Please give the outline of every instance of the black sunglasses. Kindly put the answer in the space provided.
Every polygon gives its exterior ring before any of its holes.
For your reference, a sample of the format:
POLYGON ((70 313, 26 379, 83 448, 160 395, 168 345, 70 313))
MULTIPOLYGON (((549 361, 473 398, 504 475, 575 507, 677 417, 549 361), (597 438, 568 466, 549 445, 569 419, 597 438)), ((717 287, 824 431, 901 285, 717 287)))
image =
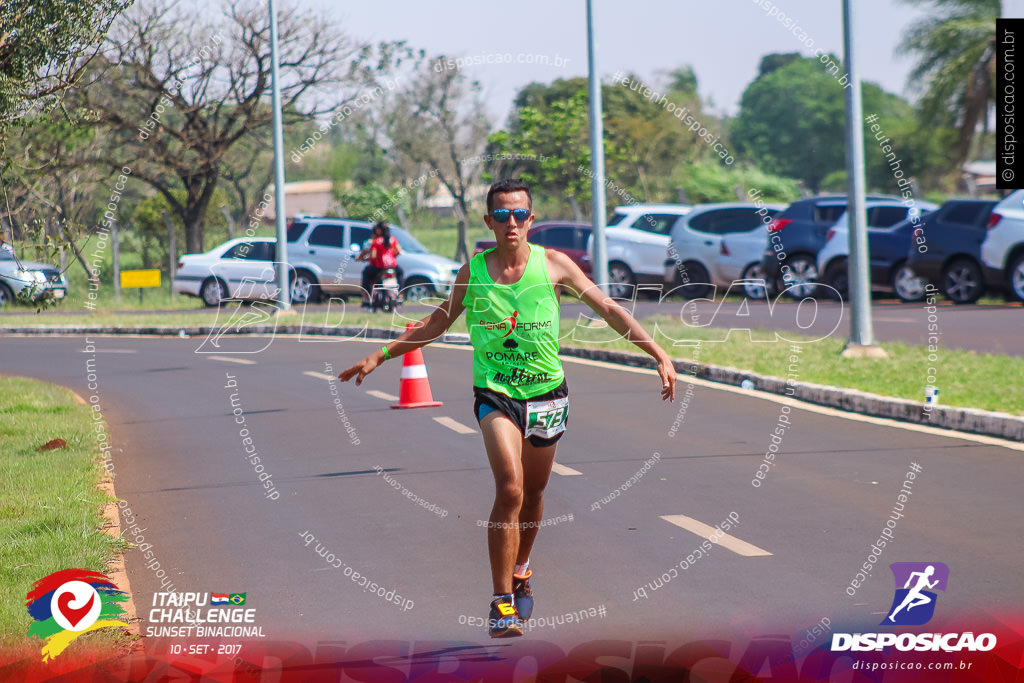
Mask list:
POLYGON ((508 221, 510 215, 515 217, 517 222, 522 222, 528 219, 531 214, 531 209, 512 209, 502 208, 492 210, 490 214, 495 221, 502 223, 508 221))

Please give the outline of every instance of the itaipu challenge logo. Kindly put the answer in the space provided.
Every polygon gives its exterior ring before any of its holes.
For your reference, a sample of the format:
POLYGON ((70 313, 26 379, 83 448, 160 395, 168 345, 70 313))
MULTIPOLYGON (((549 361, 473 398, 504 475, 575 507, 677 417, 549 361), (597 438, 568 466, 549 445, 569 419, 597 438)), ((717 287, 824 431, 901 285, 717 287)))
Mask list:
POLYGON ((36 636, 45 640, 42 652, 44 662, 54 658, 63 652, 76 638, 84 633, 102 628, 127 626, 124 604, 129 597, 114 584, 102 573, 80 569, 68 569, 53 573, 35 582, 26 597, 26 606, 33 621, 28 632, 28 636, 36 636))

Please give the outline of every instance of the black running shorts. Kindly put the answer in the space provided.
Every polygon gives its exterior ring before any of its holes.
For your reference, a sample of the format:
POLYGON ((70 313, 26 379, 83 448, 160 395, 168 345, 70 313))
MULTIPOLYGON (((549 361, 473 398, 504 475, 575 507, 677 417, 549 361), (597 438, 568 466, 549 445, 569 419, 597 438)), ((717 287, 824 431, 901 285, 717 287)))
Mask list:
MULTIPOLYGON (((526 401, 537 401, 567 397, 569 393, 567 383, 564 379, 562 384, 549 392, 525 399, 515 399, 501 393, 484 388, 474 387, 474 415, 478 422, 492 410, 496 410, 509 418, 518 428, 521 433, 525 435, 526 427, 526 401)), ((532 434, 528 439, 531 444, 536 447, 545 447, 557 443, 566 432, 563 431, 552 438, 546 439, 532 434)))

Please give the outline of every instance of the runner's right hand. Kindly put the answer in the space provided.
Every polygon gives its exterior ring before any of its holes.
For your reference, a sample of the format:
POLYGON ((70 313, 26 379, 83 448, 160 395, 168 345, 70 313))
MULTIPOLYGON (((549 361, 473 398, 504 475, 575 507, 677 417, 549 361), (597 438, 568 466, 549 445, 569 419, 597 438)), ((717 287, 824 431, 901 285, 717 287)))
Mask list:
POLYGON ((364 378, 378 366, 376 359, 376 354, 371 354, 346 370, 339 374, 339 379, 344 382, 350 380, 354 375, 356 378, 356 386, 360 386, 364 378))

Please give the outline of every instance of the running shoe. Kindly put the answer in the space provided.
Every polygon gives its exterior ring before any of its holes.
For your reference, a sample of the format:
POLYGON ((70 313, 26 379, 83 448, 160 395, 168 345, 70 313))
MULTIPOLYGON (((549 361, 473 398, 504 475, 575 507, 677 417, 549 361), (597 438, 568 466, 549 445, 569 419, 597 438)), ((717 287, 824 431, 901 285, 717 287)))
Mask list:
POLYGON ((490 637, 495 638, 513 637, 523 635, 522 624, 516 609, 513 603, 512 596, 497 597, 491 602, 488 623, 490 637))
POLYGON ((534 604, 534 600, 532 591, 529 580, 532 575, 532 570, 528 569, 523 577, 513 574, 513 591, 515 607, 520 617, 524 621, 528 621, 532 615, 534 604))

